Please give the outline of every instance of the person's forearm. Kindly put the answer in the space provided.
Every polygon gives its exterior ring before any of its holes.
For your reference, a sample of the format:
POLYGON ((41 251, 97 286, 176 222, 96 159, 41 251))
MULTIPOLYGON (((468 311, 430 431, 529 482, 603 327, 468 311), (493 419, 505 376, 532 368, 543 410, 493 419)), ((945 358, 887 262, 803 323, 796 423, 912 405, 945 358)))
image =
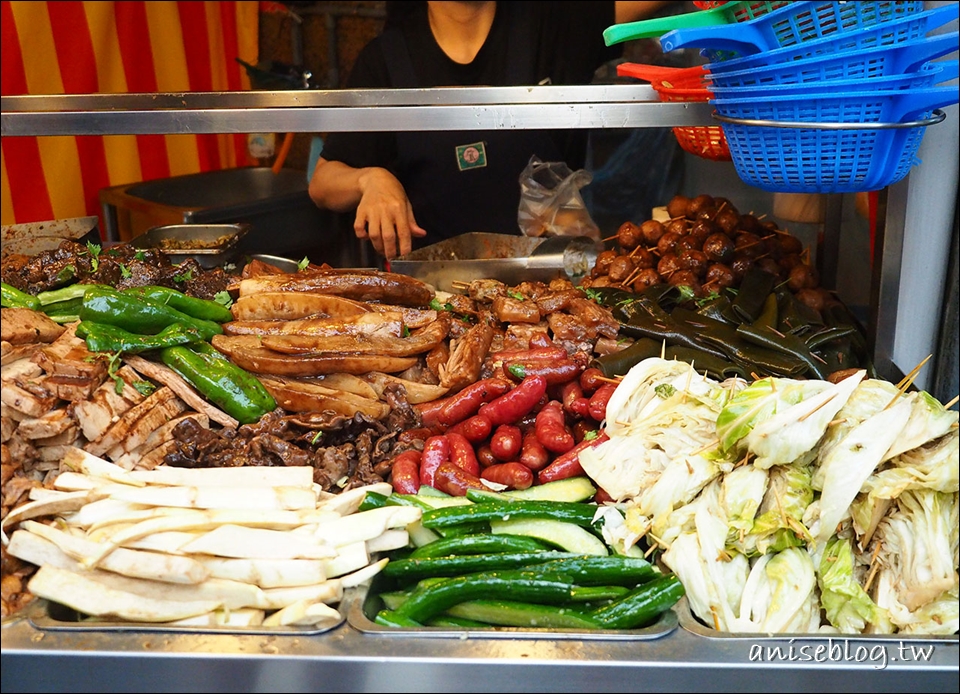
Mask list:
POLYGON ((337 212, 344 212, 354 209, 358 204, 362 195, 360 179, 368 169, 354 168, 338 161, 330 161, 320 158, 312 176, 308 190, 310 197, 317 206, 337 212))

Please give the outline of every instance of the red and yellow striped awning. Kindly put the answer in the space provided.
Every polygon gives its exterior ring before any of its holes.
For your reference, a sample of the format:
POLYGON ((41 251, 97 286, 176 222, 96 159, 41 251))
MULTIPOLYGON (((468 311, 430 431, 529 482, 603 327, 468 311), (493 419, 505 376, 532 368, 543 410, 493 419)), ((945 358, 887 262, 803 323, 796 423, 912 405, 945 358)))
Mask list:
MULTIPOLYGON (((250 89, 249 79, 236 57, 254 65, 258 58, 258 2, 199 1, 44 2, 4 1, 0 4, 3 95, 234 91, 250 89)), ((2 224, 10 224, 99 215, 99 190, 104 187, 185 174, 254 164, 247 152, 245 134, 204 135, 171 135, 7 137, 2 139, 2 224)))

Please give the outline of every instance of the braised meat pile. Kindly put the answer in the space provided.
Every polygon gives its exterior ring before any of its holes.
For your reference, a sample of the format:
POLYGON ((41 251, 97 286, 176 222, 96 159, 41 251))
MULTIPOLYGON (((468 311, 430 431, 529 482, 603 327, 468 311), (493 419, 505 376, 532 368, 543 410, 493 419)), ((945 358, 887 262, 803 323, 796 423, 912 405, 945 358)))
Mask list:
POLYGON ((58 248, 31 256, 11 254, 4 258, 0 267, 2 281, 30 294, 54 289, 78 282, 103 284, 122 289, 139 286, 154 285, 170 287, 199 298, 212 299, 217 293, 226 289, 231 278, 221 269, 204 270, 192 257, 174 265, 167 255, 155 250, 139 249, 123 244, 104 249, 95 246, 91 247, 65 239, 58 248))

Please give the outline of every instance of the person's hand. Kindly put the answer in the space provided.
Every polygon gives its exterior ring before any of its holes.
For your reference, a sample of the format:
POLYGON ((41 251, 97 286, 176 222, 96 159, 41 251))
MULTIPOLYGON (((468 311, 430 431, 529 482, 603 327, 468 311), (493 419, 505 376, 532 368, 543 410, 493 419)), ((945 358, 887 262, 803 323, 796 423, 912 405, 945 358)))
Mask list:
POLYGON ((389 260, 399 255, 407 255, 412 249, 412 236, 423 237, 427 232, 418 225, 415 219, 412 207, 402 185, 396 177, 384 168, 371 168, 360 177, 361 198, 358 205, 354 227, 355 234, 359 239, 368 238, 377 252, 389 260))

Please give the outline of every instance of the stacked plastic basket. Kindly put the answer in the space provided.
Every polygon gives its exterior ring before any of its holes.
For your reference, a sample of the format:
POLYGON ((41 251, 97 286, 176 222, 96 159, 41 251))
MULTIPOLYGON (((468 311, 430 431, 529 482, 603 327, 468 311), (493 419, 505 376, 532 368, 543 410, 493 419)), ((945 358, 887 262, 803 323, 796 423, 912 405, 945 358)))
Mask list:
MULTIPOLYGON (((634 39, 658 37, 671 30, 684 27, 700 27, 748 21, 787 4, 786 0, 777 0, 772 2, 713 2, 696 4, 705 11, 671 16, 611 26, 603 34, 608 45, 634 39)), ((629 63, 617 65, 618 75, 637 78, 649 82, 662 102, 707 102, 714 96, 709 89, 706 71, 703 66, 680 68, 629 63)), ((673 132, 682 149, 697 156, 716 161, 731 161, 731 155, 721 125, 707 126, 686 126, 673 128, 673 132)))
MULTIPOLYGON (((837 193, 877 190, 901 180, 917 162, 916 155, 926 127, 943 121, 942 107, 959 102, 956 61, 934 60, 958 49, 958 32, 929 35, 958 17, 958 3, 924 11, 923 2, 790 2, 746 21, 674 29, 660 36, 664 52, 696 46, 710 62, 705 66, 707 83, 738 175, 748 183, 772 192, 837 193)), ((692 14, 715 12, 736 3, 692 14)))

